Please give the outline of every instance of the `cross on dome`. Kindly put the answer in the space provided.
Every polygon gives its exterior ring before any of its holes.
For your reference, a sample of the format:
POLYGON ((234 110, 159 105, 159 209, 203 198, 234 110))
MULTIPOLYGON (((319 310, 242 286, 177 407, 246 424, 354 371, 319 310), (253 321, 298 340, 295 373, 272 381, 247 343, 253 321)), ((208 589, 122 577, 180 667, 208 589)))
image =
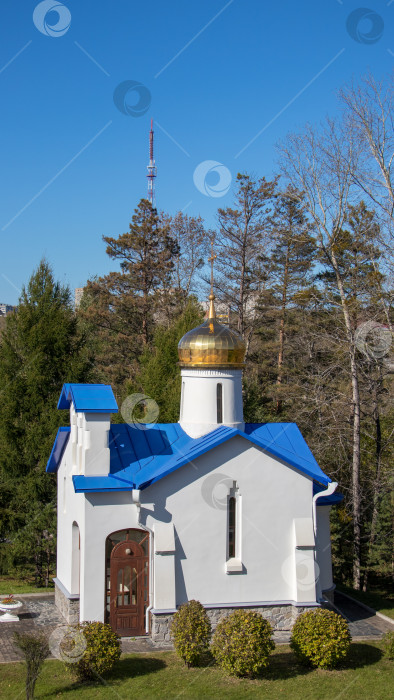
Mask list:
POLYGON ((242 337, 235 331, 219 323, 216 317, 214 302, 215 296, 213 290, 213 265, 217 256, 214 252, 214 238, 211 238, 211 256, 207 259, 211 266, 211 290, 209 296, 209 306, 208 319, 198 327, 185 334, 178 344, 179 365, 183 368, 203 368, 242 369, 244 365, 245 345, 242 337))
POLYGON ((208 315, 209 319, 217 317, 216 316, 214 305, 214 301, 215 297, 213 290, 214 268, 214 262, 217 256, 214 252, 214 237, 212 237, 211 242, 211 256, 207 259, 211 264, 211 288, 209 298, 210 303, 209 306, 209 311, 208 315))

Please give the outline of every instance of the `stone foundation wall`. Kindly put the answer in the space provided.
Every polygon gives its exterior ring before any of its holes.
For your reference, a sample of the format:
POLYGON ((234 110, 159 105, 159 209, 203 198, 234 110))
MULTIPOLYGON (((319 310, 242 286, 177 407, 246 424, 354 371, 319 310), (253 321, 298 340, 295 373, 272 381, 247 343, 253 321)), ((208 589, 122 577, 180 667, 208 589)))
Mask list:
POLYGON ((74 624, 79 622, 79 598, 68 598, 61 589, 57 586, 55 581, 55 604, 65 619, 69 624, 74 624))
MULTIPOLYGON (((281 631, 290 631, 299 615, 306 611, 314 609, 312 606, 300 607, 289 605, 277 606, 245 607, 241 608, 259 613, 270 622, 274 630, 281 631)), ((151 614, 151 637, 154 642, 160 644, 171 644, 171 639, 170 631, 173 614, 151 614)), ((217 625, 222 618, 228 615, 238 608, 211 608, 206 610, 212 626, 212 631, 215 631, 217 625)))
POLYGON ((172 644, 171 635, 170 633, 173 615, 171 614, 162 614, 164 615, 151 614, 151 635, 152 639, 155 643, 163 645, 168 643, 168 645, 172 644))

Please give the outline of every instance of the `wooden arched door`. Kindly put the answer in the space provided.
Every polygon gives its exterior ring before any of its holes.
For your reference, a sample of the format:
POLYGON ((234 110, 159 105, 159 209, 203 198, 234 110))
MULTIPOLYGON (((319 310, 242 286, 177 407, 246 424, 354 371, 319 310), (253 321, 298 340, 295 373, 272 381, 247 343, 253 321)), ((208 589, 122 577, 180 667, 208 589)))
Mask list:
POLYGON ((110 588, 111 592, 110 609, 110 623, 113 629, 121 636, 130 636, 143 635, 145 631, 145 611, 147 595, 148 567, 148 559, 141 544, 127 539, 118 543, 111 552, 110 567, 110 588))

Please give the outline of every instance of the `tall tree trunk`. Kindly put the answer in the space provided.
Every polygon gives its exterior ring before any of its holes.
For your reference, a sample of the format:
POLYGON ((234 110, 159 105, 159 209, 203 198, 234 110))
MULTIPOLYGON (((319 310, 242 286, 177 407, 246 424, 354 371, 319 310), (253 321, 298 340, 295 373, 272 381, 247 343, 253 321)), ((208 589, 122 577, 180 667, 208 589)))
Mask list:
POLYGON ((373 507, 369 540, 368 547, 367 558, 363 583, 363 592, 367 591, 369 570, 373 552, 373 548, 375 543, 379 508, 380 487, 381 465, 382 444, 381 427, 379 404, 379 386, 381 378, 381 369, 380 376, 375 385, 374 411, 375 437, 375 460, 376 466, 375 477, 373 487, 373 507))
POLYGON ((361 571, 361 509, 360 486, 360 402, 358 376, 354 345, 350 348, 351 364, 352 390, 353 418, 353 448, 352 471, 352 489, 353 511, 353 535, 354 539, 353 546, 353 585, 356 591, 360 589, 361 571))
POLYGON ((239 309, 238 328, 238 332, 244 337, 245 326, 244 319, 244 311, 245 283, 246 263, 245 258, 246 250, 245 252, 246 229, 244 235, 242 255, 242 259, 240 275, 239 300, 239 309))
POLYGON ((278 391, 276 405, 276 412, 280 414, 282 406, 282 401, 279 397, 279 391, 281 386, 282 380, 282 370, 284 354, 284 333, 285 321, 284 314, 285 310, 282 305, 282 315, 280 320, 279 335, 279 348, 278 352, 277 373, 277 378, 276 382, 278 391))
POLYGON ((353 515, 353 585, 356 591, 360 589, 361 575, 361 507, 360 484, 360 426, 361 422, 360 411, 360 397, 358 377, 358 371, 356 359, 356 350, 353 331, 345 292, 333 245, 330 245, 329 254, 332 266, 335 272, 347 334, 349 349, 351 378, 352 396, 353 432, 352 443, 352 493, 353 515))
MULTIPOLYGON (((289 247, 287 247, 282 295, 282 299, 281 314, 279 332, 279 344, 277 370, 277 379, 276 383, 279 393, 282 381, 282 371, 284 356, 284 340, 285 318, 287 302, 288 266, 289 268, 289 247)), ((282 407, 282 401, 280 398, 278 393, 276 404, 276 412, 280 414, 282 407)))

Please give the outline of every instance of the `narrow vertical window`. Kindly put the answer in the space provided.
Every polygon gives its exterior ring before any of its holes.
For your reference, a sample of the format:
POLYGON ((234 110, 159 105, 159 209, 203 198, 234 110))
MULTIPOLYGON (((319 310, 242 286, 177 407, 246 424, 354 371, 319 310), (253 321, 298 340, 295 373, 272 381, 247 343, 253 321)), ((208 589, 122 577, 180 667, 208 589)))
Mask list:
POLYGON ((217 387, 217 423, 222 423, 223 421, 223 411, 222 390, 222 384, 218 382, 217 387))
POLYGON ((232 496, 229 499, 228 505, 229 509, 228 530, 228 558, 235 558, 236 527, 236 498, 232 496))
POLYGON ((63 513, 66 513, 66 475, 63 480, 63 513))
POLYGON ((184 400, 185 382, 182 382, 181 393, 181 400, 180 415, 181 421, 183 418, 184 400))

